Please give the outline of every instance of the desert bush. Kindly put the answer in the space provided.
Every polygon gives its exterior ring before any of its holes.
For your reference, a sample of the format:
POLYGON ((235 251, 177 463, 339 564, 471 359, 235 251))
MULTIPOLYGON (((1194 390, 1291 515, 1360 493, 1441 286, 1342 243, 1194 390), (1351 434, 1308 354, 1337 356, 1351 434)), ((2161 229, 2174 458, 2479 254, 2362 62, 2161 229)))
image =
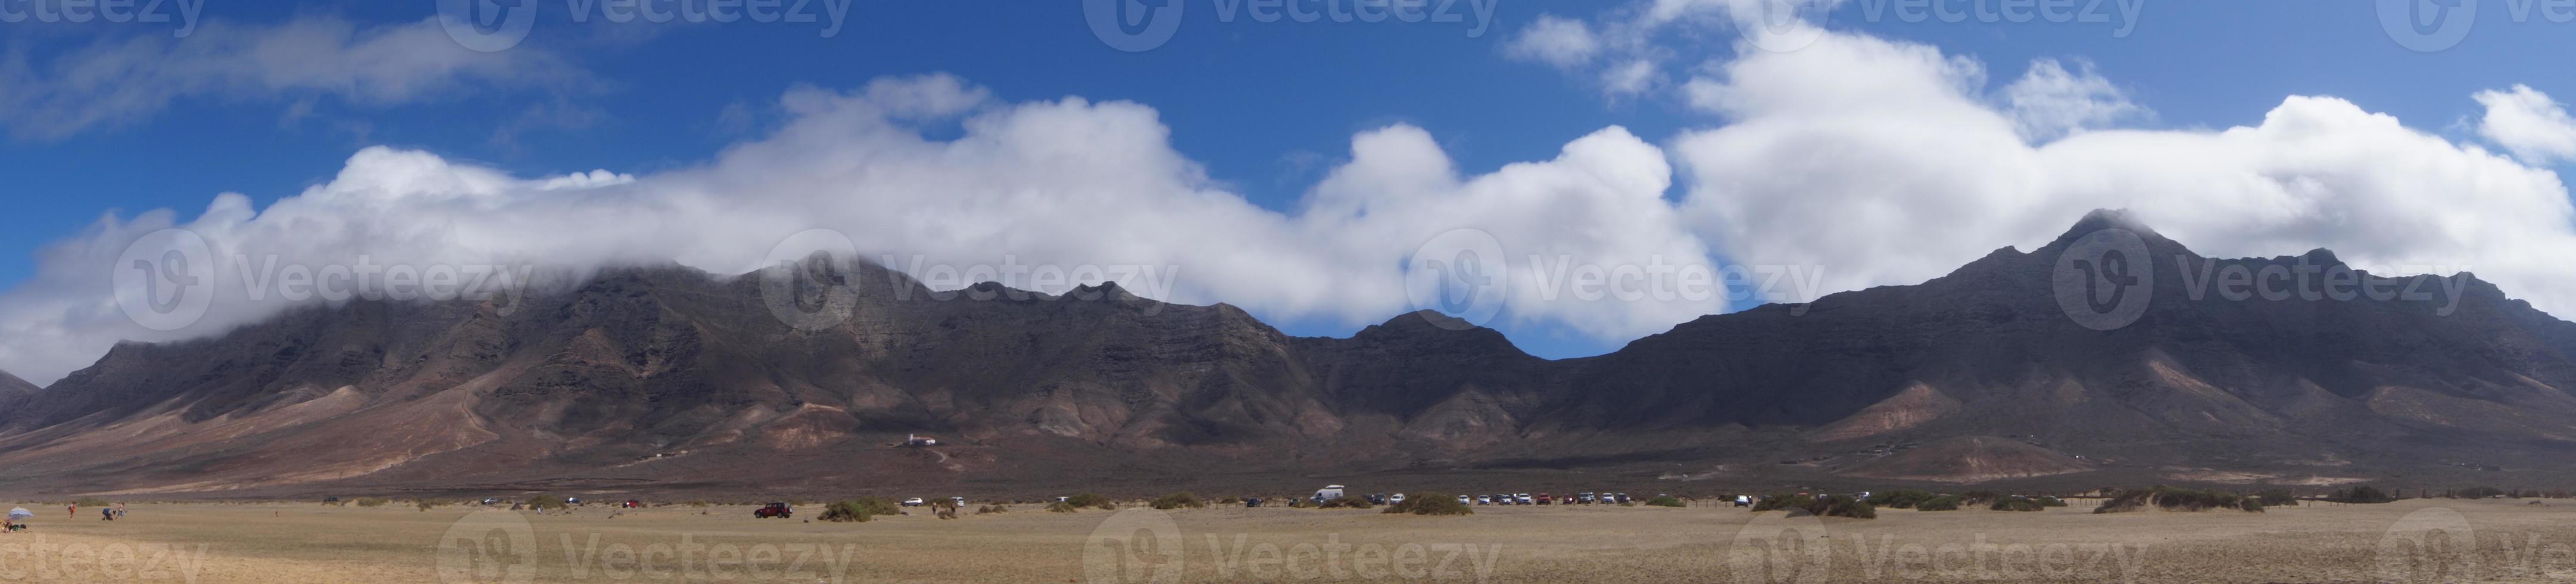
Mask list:
POLYGON ((1990 510, 1999 511, 2024 512, 2033 512, 2042 511, 2047 507, 2035 500, 2019 496, 2007 496, 1996 499, 1989 507, 1990 510))
POLYGON ((976 514, 992 514, 1007 513, 1009 509, 1005 506, 997 504, 981 506, 976 509, 976 514))
POLYGON ((1840 495, 1813 496, 1801 494, 1767 496, 1755 505, 1753 511, 1790 510, 1816 515, 1868 519, 1875 519, 1875 506, 1868 501, 1855 497, 1840 495))
POLYGON ((1940 495, 1917 503, 1914 508, 1919 511, 1956 511, 1961 507, 1962 501, 1960 497, 1953 495, 1940 495))
POLYGON ((1116 508, 1115 503, 1106 497, 1095 493, 1083 493, 1069 497, 1066 502, 1077 508, 1096 508, 1106 510, 1112 510, 1116 508))
POLYGON ((2067 502, 2060 498, 2053 496, 2044 496, 2033 499, 2044 507, 2066 507, 2070 505, 2067 502))
POLYGON ((424 512, 436 508, 442 504, 437 501, 423 499, 414 501, 417 510, 424 512))
POLYGON ((1073 513, 1078 512, 1079 508, 1067 502, 1060 501, 1051 503, 1046 507, 1046 511, 1054 513, 1073 513))
POLYGON ((1424 492, 1409 496, 1406 501, 1388 506, 1384 512, 1392 514, 1436 515, 1473 515, 1473 510, 1469 505, 1460 503, 1455 495, 1433 492, 1424 492))
POLYGON ((1963 505, 1974 505, 1987 504, 2003 498, 2003 495, 1993 491, 1970 491, 1959 495, 1963 505))
POLYGON ((1776 494, 1758 499, 1751 509, 1756 512, 1776 510, 1805 508, 1814 504, 1817 498, 1804 494, 1776 494))
POLYGON ((1316 507, 1323 509, 1349 508, 1354 509, 1372 509, 1374 505, 1362 497, 1344 497, 1325 501, 1316 507))
POLYGON ((2373 487, 2365 486, 2358 486, 2348 489, 2340 489, 2332 493, 2326 500, 2343 503, 2364 503, 2368 504, 2393 502, 2399 498, 2395 495, 2381 491, 2373 487))
POLYGON ((1867 501, 1856 497, 1840 495, 1831 495, 1817 498, 1813 506, 1805 510, 1819 516, 1843 517, 1861 519, 1875 519, 1875 507, 1867 501))
POLYGON ((391 502, 389 499, 381 498, 361 498, 356 501, 356 506, 370 508, 383 506, 391 502))
POLYGON ((1162 496, 1152 501, 1150 507, 1159 510, 1172 510, 1186 508, 1203 508, 1208 505, 1191 492, 1179 492, 1162 496))
POLYGON ((1912 508, 1921 502, 1937 496, 1930 492, 1916 489, 1901 489, 1882 493, 1875 493, 1869 500, 1873 505, 1894 508, 1912 508))
POLYGON ((1673 496, 1666 495, 1650 498, 1644 504, 1649 506, 1672 507, 1686 507, 1687 503, 1673 496))
POLYGON ((530 509, 544 510, 569 508, 567 504, 561 497, 545 495, 536 495, 525 501, 524 505, 530 509))
POLYGON ((838 501, 827 504, 824 511, 818 518, 825 521, 838 522, 863 522, 872 520, 873 516, 898 514, 902 512, 899 504, 891 499, 880 497, 863 497, 856 499, 838 501))
POLYGON ((2179 511, 2202 511, 2214 509, 2236 509, 2251 512, 2262 512, 2264 507, 2258 499, 2217 491, 2158 486, 2150 489, 2125 491, 2095 510, 2096 514, 2138 511, 2151 505, 2161 509, 2179 511))
POLYGON ((2466 489, 2461 489, 2453 492, 2451 498, 2460 499, 2480 499, 2500 497, 2508 495, 2506 491, 2492 487, 2475 487, 2466 489))
POLYGON ((2295 505, 2297 501, 2290 491, 2283 489, 2266 489, 2256 495, 2256 500, 2265 506, 2278 506, 2295 505))

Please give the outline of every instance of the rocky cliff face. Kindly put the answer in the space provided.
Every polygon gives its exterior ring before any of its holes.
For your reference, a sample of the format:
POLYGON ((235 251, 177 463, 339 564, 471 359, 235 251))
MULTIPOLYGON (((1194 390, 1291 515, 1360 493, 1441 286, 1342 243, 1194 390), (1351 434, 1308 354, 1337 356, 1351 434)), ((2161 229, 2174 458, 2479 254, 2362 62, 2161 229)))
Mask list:
POLYGON ((297 312, 214 339, 167 345, 127 345, 48 388, 16 396, 0 375, 0 462, 22 490, 277 492, 381 486, 470 489, 772 487, 843 489, 855 484, 1044 485, 1199 477, 1578 468, 1642 476, 1719 476, 1753 482, 1834 476, 1969 481, 2091 476, 2324 482, 2444 468, 2533 466, 2576 448, 2576 329, 2468 275, 2390 279, 2351 272, 2326 251, 2269 259, 2209 260, 2113 213, 2098 213, 2038 251, 2000 250, 1939 279, 1700 318, 1605 356, 1551 362, 1524 354, 1497 333, 1417 312, 1341 339, 1289 337, 1233 307, 1162 304, 1107 285, 1055 297, 986 285, 942 294, 878 266, 840 266, 829 277, 852 285, 849 319, 800 330, 773 314, 757 277, 726 278, 675 267, 608 271, 575 288, 506 301, 431 304, 367 302, 297 312), (2088 235, 2115 227, 2137 236, 2137 269, 2155 274, 2133 324, 2095 328, 2070 317, 2058 294, 2069 249, 2090 254, 2088 235), (2403 297, 2231 298, 2221 283, 2234 271, 2339 277, 2413 292, 2403 297), (949 445, 927 450, 894 446, 912 432, 942 437, 949 445))

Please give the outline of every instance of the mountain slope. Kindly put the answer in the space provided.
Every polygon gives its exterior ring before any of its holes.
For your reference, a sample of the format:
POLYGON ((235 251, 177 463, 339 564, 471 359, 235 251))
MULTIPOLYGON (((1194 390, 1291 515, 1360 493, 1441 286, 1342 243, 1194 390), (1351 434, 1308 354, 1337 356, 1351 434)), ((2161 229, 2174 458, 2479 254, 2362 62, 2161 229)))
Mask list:
POLYGON ((1553 468, 1636 481, 1717 477, 1742 486, 1857 481, 2340 480, 2494 467, 2542 473, 2576 447, 2576 325, 2547 316, 2470 275, 2385 278, 2350 271, 2330 254, 2210 261, 2117 213, 2099 212, 2035 251, 2000 250, 1938 279, 1700 318, 1601 357, 1548 361, 1522 353, 1496 332, 1417 312, 1340 339, 1290 337, 1233 307, 1176 305, 1137 297, 1110 284, 1052 297, 988 284, 943 294, 877 265, 795 267, 850 285, 850 319, 801 330, 774 315, 757 276, 726 278, 674 267, 609 270, 576 287, 501 302, 365 303, 300 311, 214 339, 164 345, 129 344, 0 414, 0 486, 32 491, 280 493, 387 487, 472 490, 761 488, 812 491, 915 486, 1032 490, 1190 480, 1272 485, 1281 477, 1370 474, 1448 481, 1553 468), (2136 322, 2100 331, 2071 319, 2058 298, 2064 256, 2107 228, 2134 233, 2154 278, 2136 322), (2404 297, 2231 298, 2214 274, 2317 274, 2423 293, 2404 297), (942 437, 940 448, 897 447, 911 433, 942 437))

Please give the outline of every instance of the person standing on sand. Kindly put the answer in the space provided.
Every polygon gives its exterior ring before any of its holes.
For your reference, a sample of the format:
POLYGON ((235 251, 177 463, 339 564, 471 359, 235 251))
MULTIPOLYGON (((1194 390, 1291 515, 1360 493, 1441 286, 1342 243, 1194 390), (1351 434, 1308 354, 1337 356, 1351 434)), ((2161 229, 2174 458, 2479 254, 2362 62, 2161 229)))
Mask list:
POLYGON ((77 519, 77 503, 75 502, 67 505, 67 519, 77 519))
POLYGON ((120 519, 124 518, 127 514, 127 504, 121 501, 115 504, 115 516, 120 519))

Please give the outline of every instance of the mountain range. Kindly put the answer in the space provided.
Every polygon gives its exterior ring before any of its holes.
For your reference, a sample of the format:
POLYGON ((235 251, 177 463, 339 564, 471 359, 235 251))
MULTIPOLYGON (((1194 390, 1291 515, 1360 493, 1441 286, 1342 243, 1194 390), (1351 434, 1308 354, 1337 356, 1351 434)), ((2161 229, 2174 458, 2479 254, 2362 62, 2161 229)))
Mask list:
POLYGON ((1402 315, 1344 338, 1291 337, 1230 305, 1188 306, 1141 298, 1111 283, 1053 296, 987 284, 943 293, 880 265, 803 264, 854 290, 846 321, 799 329, 772 314, 758 275, 717 275, 675 266, 610 269, 564 290, 486 301, 348 303, 301 309, 215 337, 172 344, 120 344, 96 363, 41 389, 0 373, 0 491, 255 497, 354 492, 684 492, 839 493, 943 489, 989 496, 1170 489, 1287 493, 1333 481, 1487 493, 1534 482, 1668 492, 1820 485, 2096 486, 2150 482, 2324 486, 2358 483, 2537 485, 2572 478, 2552 465, 2576 449, 2576 328, 2469 274, 2386 277, 2355 271, 2324 249, 2275 258, 2207 259, 2118 212, 2103 211, 2036 251, 2003 248, 1935 279, 1702 317, 1597 357, 1551 360, 1526 355, 1500 333, 1429 311, 1402 315), (2091 278, 2113 267, 2144 267, 2113 327, 2067 303, 2104 300, 2091 278), (2257 286, 2398 290, 2398 295, 2232 295, 2241 271, 2257 286), (2106 231, 2132 243, 2117 261, 2089 254, 2106 231), (906 446, 914 435, 936 436, 938 446, 906 446))

